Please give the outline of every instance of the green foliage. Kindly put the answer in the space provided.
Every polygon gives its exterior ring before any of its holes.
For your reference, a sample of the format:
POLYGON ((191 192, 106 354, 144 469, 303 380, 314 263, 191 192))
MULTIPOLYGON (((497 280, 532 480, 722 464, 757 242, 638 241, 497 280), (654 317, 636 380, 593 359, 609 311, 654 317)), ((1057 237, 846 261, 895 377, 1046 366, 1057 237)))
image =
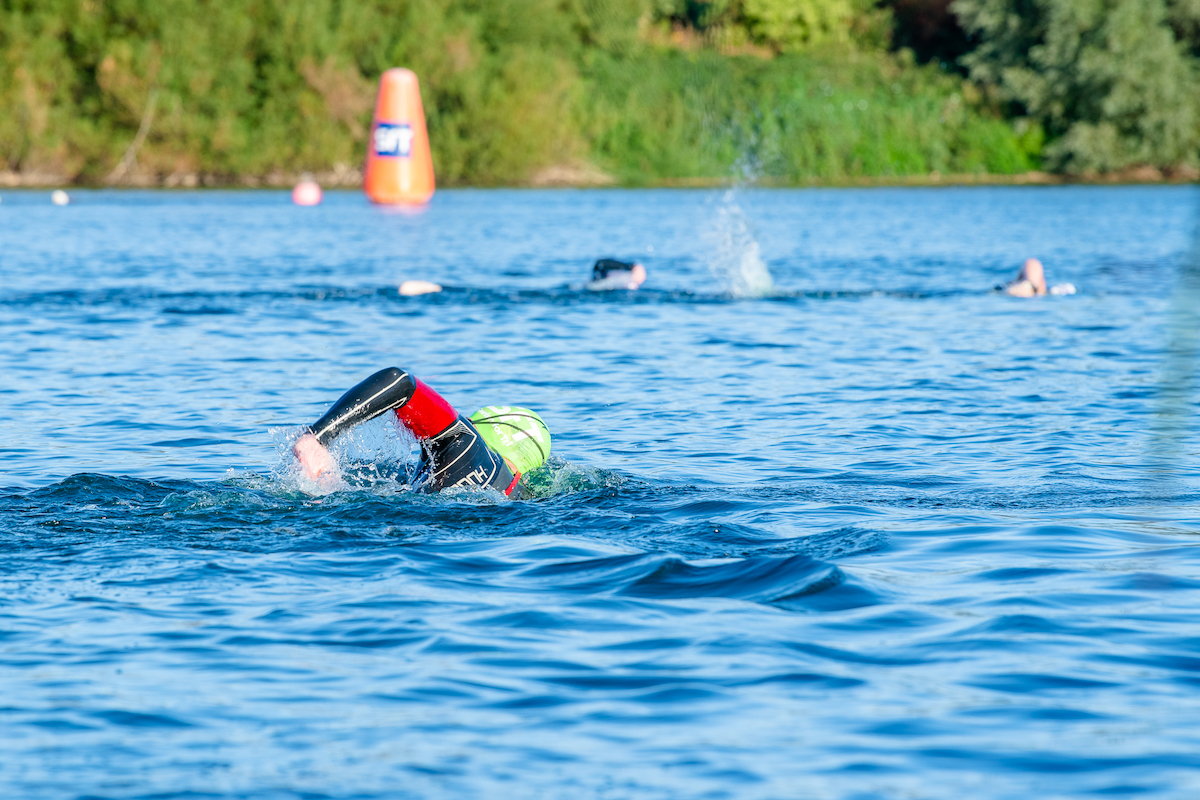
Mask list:
MULTIPOLYGON (((1197 62, 1185 52, 1168 22, 1167 7, 1163 0, 958 0, 953 7, 966 28, 981 37, 980 47, 963 58, 975 80, 996 85, 1044 127, 1051 140, 1045 151, 1049 166, 1075 173, 1114 170, 1141 164, 1169 167, 1194 160, 1200 140, 1200 95, 1197 91, 1197 62)), ((1176 0, 1171 7, 1177 29, 1186 31, 1197 18, 1192 0, 1176 0)))
POLYGON ((0 152, 10 168, 41 169, 95 180, 109 173, 146 116, 152 115, 150 134, 137 159, 143 170, 156 173, 201 172, 218 177, 355 164, 362 158, 378 74, 396 64, 414 65, 423 81, 431 133, 436 139, 439 174, 450 181, 502 182, 520 179, 539 160, 554 160, 578 147, 571 124, 562 113, 576 82, 570 44, 583 17, 561 13, 555 0, 494 0, 478 3, 432 0, 403 2, 316 0, 110 0, 51 0, 0 2, 0 106, 14 113, 0 115, 0 152))
POLYGON ((547 166, 593 162, 631 183, 702 177, 725 178, 741 165, 785 181, 939 172, 1011 172, 1027 169, 1038 154, 959 81, 863 47, 855 28, 867 0, 218 0, 0 0, 0 168, 57 175, 86 182, 105 182, 142 130, 145 135, 131 173, 151 182, 193 175, 218 183, 358 165, 365 150, 376 83, 385 68, 403 65, 419 74, 440 184, 519 184, 547 166), (657 44, 646 32, 656 21, 741 31, 739 40, 773 58, 722 55, 713 47, 694 52, 657 44))
POLYGON ((1175 34, 1177 40, 1183 43, 1193 56, 1200 56, 1200 0, 1167 0, 1167 19, 1175 34))
POLYGON ((889 12, 890 43, 894 49, 909 49, 920 63, 932 61, 959 69, 959 58, 974 48, 974 44, 960 25, 957 18, 950 8, 952 0, 880 0, 881 7, 889 12))
POLYGON ((779 51, 792 51, 826 43, 848 43, 856 31, 856 21, 870 19, 875 13, 875 2, 868 0, 649 0, 650 15, 656 19, 673 21, 714 35, 714 39, 725 42, 753 41, 779 51))
POLYGON ((795 49, 809 45, 827 42, 845 42, 848 38, 850 21, 853 15, 853 9, 849 0, 743 0, 742 13, 747 26, 756 39, 772 43, 782 49, 795 49))
POLYGON ((971 87, 933 68, 897 70, 893 62, 878 56, 784 56, 768 61, 752 58, 724 58, 712 53, 692 57, 676 53, 632 59, 598 61, 585 77, 592 88, 585 110, 585 131, 600 162, 627 183, 642 183, 664 178, 727 177, 736 168, 784 182, 940 173, 1014 173, 1030 170, 1035 164, 1012 128, 965 99, 971 87))

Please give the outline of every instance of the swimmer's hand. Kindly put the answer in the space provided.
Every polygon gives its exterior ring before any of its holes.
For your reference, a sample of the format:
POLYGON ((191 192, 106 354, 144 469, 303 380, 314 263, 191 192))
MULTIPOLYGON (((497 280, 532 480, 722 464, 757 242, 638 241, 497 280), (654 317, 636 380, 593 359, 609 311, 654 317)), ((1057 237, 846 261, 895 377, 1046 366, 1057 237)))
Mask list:
POLYGON ((301 436, 293 446, 293 452, 299 463, 304 475, 311 480, 329 479, 338 477, 338 469, 336 461, 330 452, 317 439, 315 435, 310 432, 301 436))

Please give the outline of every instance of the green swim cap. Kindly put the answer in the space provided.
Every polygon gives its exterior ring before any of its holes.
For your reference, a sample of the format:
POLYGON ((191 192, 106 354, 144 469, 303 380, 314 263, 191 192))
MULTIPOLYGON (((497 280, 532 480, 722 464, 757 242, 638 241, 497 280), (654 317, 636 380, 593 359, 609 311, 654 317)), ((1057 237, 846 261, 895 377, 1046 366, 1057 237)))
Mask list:
POLYGON ((508 460, 522 474, 533 471, 542 465, 550 454, 551 440, 548 428, 538 414, 526 408, 506 406, 487 406, 472 414, 470 419, 486 443, 492 450, 508 460))

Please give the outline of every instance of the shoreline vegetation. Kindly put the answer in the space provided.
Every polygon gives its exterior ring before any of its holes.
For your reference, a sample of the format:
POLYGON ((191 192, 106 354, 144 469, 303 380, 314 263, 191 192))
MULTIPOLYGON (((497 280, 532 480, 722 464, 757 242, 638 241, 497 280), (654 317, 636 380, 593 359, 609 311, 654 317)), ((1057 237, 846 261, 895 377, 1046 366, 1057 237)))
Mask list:
POLYGON ((215 5, 196 0, 0 0, 0 187, 284 187, 309 174, 325 187, 359 187, 377 78, 389 66, 409 66, 420 76, 439 186, 870 186, 1192 182, 1200 178, 1200 5, 1189 0, 1103 0, 1087 14, 1065 14, 1073 0, 1046 0, 1036 11, 1020 0, 670 0, 399 0, 387 4, 373 0, 231 0, 215 5), (1022 24, 996 27, 997 13, 1022 24))
MULTIPOLYGON (((797 181, 785 181, 760 177, 747 180, 714 177, 661 179, 632 186, 618 182, 613 176, 591 169, 583 170, 570 165, 559 165, 535 174, 527 182, 481 186, 459 184, 442 188, 599 189, 642 188, 714 189, 739 187, 764 189, 791 188, 865 188, 1007 186, 1118 185, 1180 185, 1200 182, 1200 172, 1185 169, 1167 172, 1145 167, 1091 175, 1071 175, 1035 171, 1007 174, 978 173, 848 177, 837 179, 810 178, 797 181)), ((0 188, 22 190, 68 188, 113 189, 234 189, 255 190, 260 189, 289 190, 302 179, 311 178, 327 190, 362 189, 361 169, 345 168, 341 171, 288 173, 279 172, 264 176, 245 176, 229 179, 191 173, 161 177, 139 176, 137 180, 101 183, 67 182, 60 176, 43 173, 26 174, 8 171, 0 171, 0 188)))

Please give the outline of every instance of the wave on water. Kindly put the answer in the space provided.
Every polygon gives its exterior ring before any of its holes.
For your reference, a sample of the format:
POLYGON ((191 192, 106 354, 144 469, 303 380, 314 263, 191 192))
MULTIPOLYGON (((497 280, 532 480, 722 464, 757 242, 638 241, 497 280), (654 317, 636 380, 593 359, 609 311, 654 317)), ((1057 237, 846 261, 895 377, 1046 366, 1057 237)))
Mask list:
MULTIPOLYGON (((771 495, 647 483, 631 477, 529 502, 502 503, 349 490, 312 498, 269 475, 246 473, 209 483, 81 473, 37 490, 0 492, 0 578, 6 590, 6 663, 17 685, 6 709, 10 750, 36 766, 46 730, 71 739, 57 753, 75 753, 89 782, 130 742, 118 765, 132 773, 165 748, 145 774, 160 782, 135 796, 292 797, 299 793, 257 791, 263 758, 300 769, 311 796, 393 798, 397 771, 420 783, 414 796, 446 797, 494 794, 493 765, 544 797, 609 797, 611 769, 631 788, 612 796, 650 799, 679 796, 674 787, 633 783, 665 754, 722 781, 691 783, 683 795, 777 798, 815 779, 794 756, 799 747, 842 777, 905 760, 913 796, 1010 798, 1042 796, 1113 795, 1148 774, 1169 789, 1138 794, 1172 797, 1197 766, 1188 748, 1198 661, 1186 621, 1199 585, 1184 574, 1197 564, 1193 536, 1064 525, 1023 529, 955 517, 895 534, 850 527, 785 538, 725 517, 770 509, 771 495), (762 790, 756 777, 725 791, 728 752, 747 770, 783 769, 785 777, 762 790), (224 783, 211 790, 184 759, 195 750, 220 756, 224 783), (316 754, 336 753, 360 718, 372 724, 348 756, 315 762, 316 754), (1140 739, 1146 705, 1167 726, 1165 743, 1140 739), (932 773, 947 791, 920 793, 932 773), (559 780, 569 770, 566 792, 537 782, 559 780), (994 780, 1002 791, 980 793, 981 780, 994 780)), ((134 796, 89 786, 73 792, 9 792, 15 796, 134 796)), ((65 788, 79 773, 38 773, 42 785, 65 788)), ((864 796, 888 796, 889 784, 869 784, 864 796)), ((38 788, 26 772, 8 781, 38 788)))
POLYGON ((0 306, 23 309, 38 308, 71 310, 111 308, 125 310, 146 308, 168 316, 199 317, 238 315, 261 306, 261 302, 370 304, 418 310, 449 306, 506 305, 510 304, 559 306, 610 305, 714 305, 755 301, 785 303, 883 298, 922 300, 955 297, 986 296, 991 290, 956 289, 929 291, 874 289, 818 289, 786 290, 755 277, 753 268, 748 276, 738 268, 721 279, 728 288, 708 292, 685 289, 642 288, 634 291, 593 291, 573 284, 542 289, 446 285, 441 292, 415 296, 401 296, 395 286, 356 288, 329 286, 301 288, 293 291, 199 291, 175 292, 141 288, 74 290, 10 294, 0 297, 0 306))
POLYGON ((324 552, 401 547, 390 555, 465 581, 486 575, 486 581, 529 589, 669 600, 715 597, 790 606, 850 607, 874 602, 876 592, 852 581, 825 559, 876 550, 887 542, 880 533, 851 528, 787 540, 740 526, 705 522, 641 524, 634 530, 622 530, 629 503, 654 502, 656 489, 613 474, 576 467, 560 460, 540 476, 538 500, 503 504, 478 492, 434 495, 349 489, 316 498, 273 476, 246 473, 212 483, 178 480, 154 481, 130 477, 83 473, 35 490, 0 494, 0 514, 7 522, 0 549, 12 554, 92 548, 94 557, 104 557, 100 543, 133 545, 143 552, 198 548, 239 552, 324 552))

